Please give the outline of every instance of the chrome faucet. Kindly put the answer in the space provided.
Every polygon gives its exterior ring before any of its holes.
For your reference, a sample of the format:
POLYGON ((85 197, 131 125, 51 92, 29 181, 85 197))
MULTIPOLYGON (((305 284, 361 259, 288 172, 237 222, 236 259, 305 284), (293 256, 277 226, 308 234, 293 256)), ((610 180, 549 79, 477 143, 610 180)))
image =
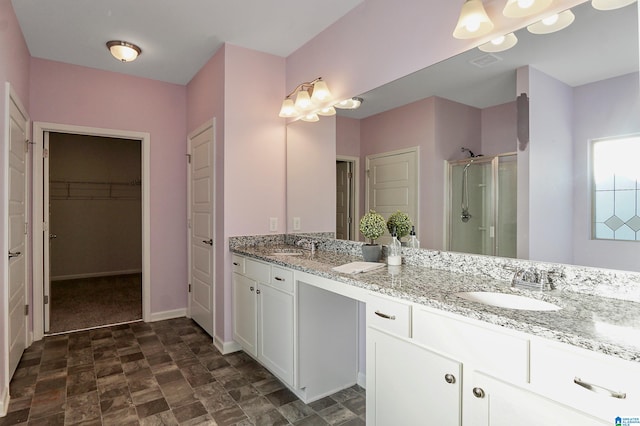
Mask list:
POLYGON ((319 243, 318 241, 310 240, 303 238, 294 243, 296 244, 296 245, 310 250, 312 255, 315 253, 316 247, 319 243))
POLYGON ((556 279, 557 271, 533 270, 527 270, 523 268, 517 268, 513 276, 511 282, 511 287, 521 287, 534 290, 554 290, 556 287, 556 279))

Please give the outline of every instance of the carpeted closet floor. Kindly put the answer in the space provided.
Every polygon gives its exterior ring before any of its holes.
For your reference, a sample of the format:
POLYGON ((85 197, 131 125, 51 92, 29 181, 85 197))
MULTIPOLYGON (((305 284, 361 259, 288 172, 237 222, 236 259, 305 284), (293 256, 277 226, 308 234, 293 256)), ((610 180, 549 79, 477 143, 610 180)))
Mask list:
POLYGON ((55 333, 89 328, 138 320, 142 318, 142 303, 141 274, 123 275, 77 279, 52 282, 50 293, 50 333, 55 333))

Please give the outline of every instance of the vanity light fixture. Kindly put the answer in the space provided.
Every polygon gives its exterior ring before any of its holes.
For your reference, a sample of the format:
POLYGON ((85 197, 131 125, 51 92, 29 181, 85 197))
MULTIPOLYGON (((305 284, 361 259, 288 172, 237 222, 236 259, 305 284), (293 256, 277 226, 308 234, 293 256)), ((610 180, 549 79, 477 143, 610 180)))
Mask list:
POLYGON ((528 31, 534 34, 549 34, 563 29, 569 26, 575 19, 575 15, 569 9, 562 12, 548 16, 537 22, 527 27, 528 31))
POLYGON ((279 115, 284 118, 295 118, 310 122, 314 122, 319 120, 318 115, 328 116, 335 115, 336 111, 333 107, 334 101, 326 83, 321 77, 312 81, 301 83, 290 93, 284 98, 279 115))
POLYGON ((343 109, 356 109, 360 107, 363 101, 363 99, 359 97, 351 97, 353 98, 343 100, 339 102, 334 105, 336 108, 343 109))
POLYGON ((490 41, 479 46, 478 47, 481 51, 490 53, 501 52, 507 50, 511 48, 517 44, 518 40, 514 33, 510 33, 505 35, 498 37, 490 41))
POLYGON ((113 57, 122 62, 130 62, 135 60, 143 51, 137 45, 124 41, 116 40, 112 40, 105 43, 113 57))
POLYGON ((595 9, 604 11, 608 10, 612 10, 624 7, 633 3, 637 0, 592 0, 592 5, 595 9))
POLYGON ((466 0, 462 7, 458 21, 453 34, 454 37, 460 39, 466 39, 480 37, 487 34, 493 29, 494 25, 488 16, 483 5, 482 0, 466 0))
POLYGON ((503 16, 510 18, 520 18, 530 16, 541 12, 550 6, 553 0, 508 0, 503 10, 503 16))

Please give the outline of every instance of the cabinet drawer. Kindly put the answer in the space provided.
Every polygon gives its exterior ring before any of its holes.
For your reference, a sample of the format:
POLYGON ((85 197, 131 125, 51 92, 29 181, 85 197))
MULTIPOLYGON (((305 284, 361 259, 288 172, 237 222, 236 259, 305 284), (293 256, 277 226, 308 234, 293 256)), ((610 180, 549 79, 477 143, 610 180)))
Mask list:
POLYGON ((271 285, 274 287, 290 293, 294 293, 294 284, 293 271, 283 268, 275 266, 272 266, 271 273, 271 285))
POLYGON ((245 259, 244 257, 233 254, 232 257, 232 271, 237 273, 244 274, 245 272, 245 259))
POLYGON ((375 296, 369 296, 366 302, 367 320, 367 326, 374 326, 381 329, 402 337, 411 337, 411 306, 401 302, 375 296))
POLYGON ((496 377, 516 383, 526 383, 528 379, 529 339, 490 329, 482 324, 471 321, 460 320, 418 308, 413 311, 413 338, 419 343, 460 360, 476 369, 490 374, 496 377))
POLYGON ((536 340, 531 342, 531 384, 538 392, 584 412, 612 422, 615 417, 629 415, 637 416, 640 408, 640 363, 632 362, 562 344, 540 340, 536 340))
POLYGON ((259 282, 268 283, 270 282, 270 265, 261 262, 248 259, 245 259, 245 274, 246 276, 259 282))

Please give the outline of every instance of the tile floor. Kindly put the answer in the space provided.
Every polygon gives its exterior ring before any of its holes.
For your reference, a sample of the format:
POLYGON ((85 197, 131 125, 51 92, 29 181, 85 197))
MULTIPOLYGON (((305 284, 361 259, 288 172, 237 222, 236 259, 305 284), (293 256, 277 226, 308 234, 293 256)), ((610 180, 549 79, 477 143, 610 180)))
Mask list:
POLYGON ((365 391, 357 385, 307 405, 303 403, 270 373, 243 352, 222 356, 214 347, 209 336, 190 319, 180 318, 153 323, 139 322, 47 337, 35 343, 24 353, 10 386, 11 400, 7 416, 0 419, 0 426, 9 425, 214 425, 365 425, 365 391))

